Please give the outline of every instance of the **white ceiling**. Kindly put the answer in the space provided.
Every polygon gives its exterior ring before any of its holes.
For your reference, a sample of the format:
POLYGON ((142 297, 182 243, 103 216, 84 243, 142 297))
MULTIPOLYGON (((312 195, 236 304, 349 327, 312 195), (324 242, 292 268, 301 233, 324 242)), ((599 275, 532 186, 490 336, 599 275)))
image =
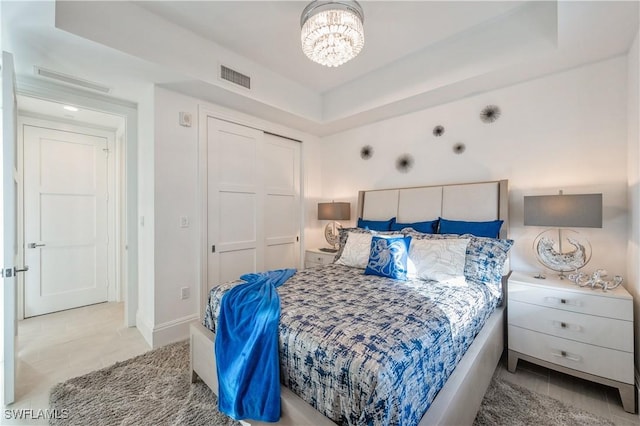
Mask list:
POLYGON ((308 2, 290 1, 220 1, 207 2, 156 1, 141 1, 137 5, 228 49, 245 56, 271 70, 317 92, 323 93, 446 39, 468 30, 481 23, 500 16, 521 5, 517 2, 497 2, 369 1, 362 2, 365 18, 365 47, 356 59, 336 69, 330 69, 313 63, 302 52, 300 46, 300 15, 308 2))
POLYGON ((143 97, 150 82, 314 134, 323 135, 484 92, 554 72, 625 54, 638 31, 638 1, 496 2, 474 1, 361 1, 365 15, 365 46, 359 57, 336 69, 323 67, 308 60, 300 51, 299 18, 306 1, 219 1, 63 2, 9 2, 2 0, 3 48, 14 51, 17 73, 30 74, 34 65, 112 86, 112 95, 135 101, 143 97), (231 87, 217 78, 217 68, 221 63, 253 77, 251 91, 231 87))

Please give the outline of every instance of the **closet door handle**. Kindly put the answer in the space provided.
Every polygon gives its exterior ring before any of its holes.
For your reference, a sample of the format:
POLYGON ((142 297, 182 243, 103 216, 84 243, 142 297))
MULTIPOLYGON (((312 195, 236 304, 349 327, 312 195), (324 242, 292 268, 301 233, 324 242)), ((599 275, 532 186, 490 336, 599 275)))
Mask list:
POLYGON ((42 247, 46 245, 47 244, 41 243, 42 244, 34 243, 29 243, 28 246, 28 248, 33 248, 42 247))

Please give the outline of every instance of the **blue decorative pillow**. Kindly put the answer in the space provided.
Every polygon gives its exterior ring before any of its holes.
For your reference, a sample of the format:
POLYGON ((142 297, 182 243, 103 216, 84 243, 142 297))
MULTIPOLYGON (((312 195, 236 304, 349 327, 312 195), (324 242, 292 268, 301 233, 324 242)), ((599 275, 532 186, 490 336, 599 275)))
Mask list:
POLYGON ((429 234, 433 234, 437 230, 438 224, 438 220, 420 222, 408 223, 400 223, 396 222, 394 217, 392 221, 390 230, 395 231, 399 231, 406 228, 411 228, 419 232, 429 234))
POLYGON ((481 222, 456 221, 439 218, 439 233, 442 234, 459 234, 457 235, 470 234, 479 237, 497 238, 501 227, 504 221, 500 220, 481 222))
POLYGON ((411 237, 407 236, 403 237, 388 237, 372 236, 370 256, 364 275, 376 275, 401 280, 407 280, 407 260, 411 237))
POLYGON ((395 217, 388 220, 384 221, 362 220, 364 219, 359 218, 357 223, 357 227, 360 228, 372 230, 377 231, 389 231, 391 226, 391 222, 395 222, 395 217))

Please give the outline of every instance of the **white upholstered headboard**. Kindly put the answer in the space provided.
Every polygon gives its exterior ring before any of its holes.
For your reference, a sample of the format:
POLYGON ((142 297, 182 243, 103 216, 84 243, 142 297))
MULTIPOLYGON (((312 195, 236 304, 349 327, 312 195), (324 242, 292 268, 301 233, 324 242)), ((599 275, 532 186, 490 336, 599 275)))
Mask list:
POLYGON ((508 180, 495 181, 406 188, 359 191, 357 217, 369 220, 387 220, 395 216, 399 223, 407 223, 433 220, 441 217, 452 220, 481 221, 489 221, 499 219, 504 221, 500 233, 500 238, 506 238, 508 233, 508 180))

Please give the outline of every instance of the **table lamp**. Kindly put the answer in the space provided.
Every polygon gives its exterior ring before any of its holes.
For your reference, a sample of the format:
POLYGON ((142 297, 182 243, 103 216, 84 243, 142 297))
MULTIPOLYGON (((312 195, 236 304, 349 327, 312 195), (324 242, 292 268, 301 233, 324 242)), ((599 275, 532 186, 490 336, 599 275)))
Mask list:
POLYGON ((346 202, 328 202, 326 203, 318 203, 318 220, 328 220, 333 221, 326 225, 324 232, 325 238, 332 248, 321 248, 320 250, 328 252, 336 252, 339 241, 339 233, 338 231, 341 227, 340 223, 336 222, 339 220, 350 220, 350 203, 346 202))
MULTIPOLYGON (((555 231, 551 229, 543 231, 534 240, 533 247, 536 257, 540 263, 549 269, 560 273, 560 278, 563 280, 565 272, 577 271, 588 263, 591 257, 591 244, 576 231, 565 229, 574 227, 602 228, 602 194, 578 194, 564 195, 561 190, 558 195, 530 196, 524 196, 524 226, 537 226, 557 228, 557 241, 555 241, 555 231), (563 247, 563 237, 571 247, 566 251, 563 247)), ((544 278, 540 274, 537 278, 544 278)))

